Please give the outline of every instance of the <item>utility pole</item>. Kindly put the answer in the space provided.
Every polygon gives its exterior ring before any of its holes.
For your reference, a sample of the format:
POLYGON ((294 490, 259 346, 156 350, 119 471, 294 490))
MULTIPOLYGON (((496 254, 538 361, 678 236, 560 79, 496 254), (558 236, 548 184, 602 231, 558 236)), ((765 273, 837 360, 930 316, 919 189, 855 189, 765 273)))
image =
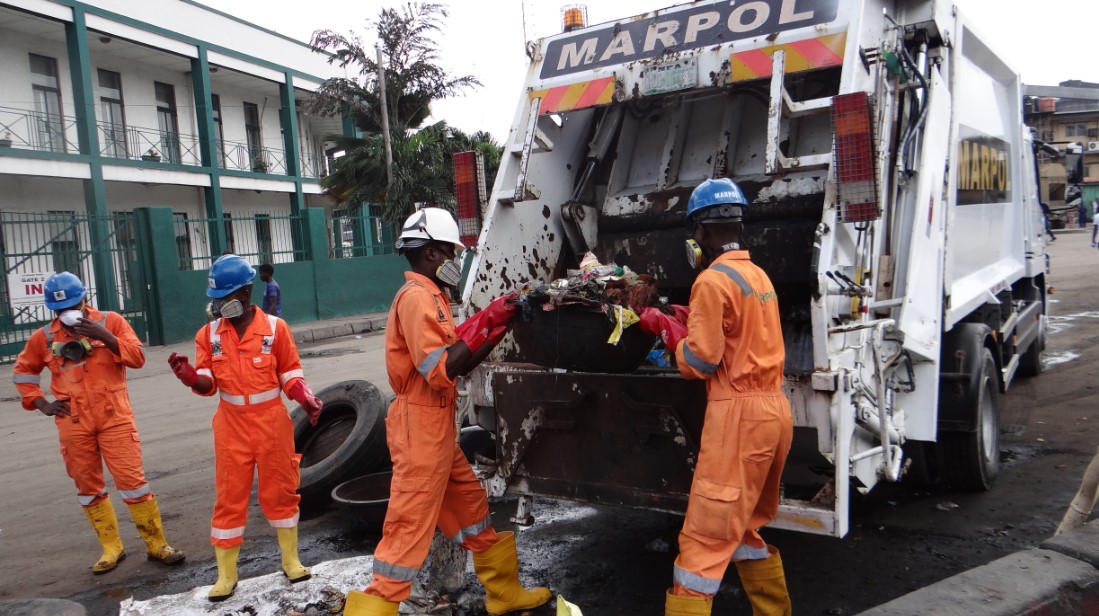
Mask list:
POLYGON ((381 101, 381 114, 387 177, 387 185, 392 182, 392 157, 388 113, 388 105, 386 93, 386 79, 382 53, 380 46, 376 46, 379 88, 381 101))

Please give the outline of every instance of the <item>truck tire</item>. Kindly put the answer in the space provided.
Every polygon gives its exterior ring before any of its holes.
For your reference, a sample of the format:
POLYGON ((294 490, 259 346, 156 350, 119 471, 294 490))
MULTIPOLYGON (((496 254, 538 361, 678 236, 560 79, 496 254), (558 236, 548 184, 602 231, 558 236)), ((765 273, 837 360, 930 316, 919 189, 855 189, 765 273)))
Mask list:
POLYGON ((975 429, 971 431, 939 432, 940 469, 947 484, 954 488, 969 490, 989 490, 1000 470, 999 451, 999 388, 996 364, 989 348, 981 347, 980 360, 976 367, 978 372, 968 385, 976 390, 967 393, 970 399, 975 401, 974 415, 975 429))
POLYGON ((1044 370, 1042 362, 1042 353, 1046 347, 1047 327, 1047 318, 1044 314, 1039 317, 1039 332, 1037 337, 1024 354, 1020 356, 1019 362, 1018 375, 1025 377, 1032 377, 1040 375, 1044 370))
POLYGON ((291 413, 294 429, 295 451, 301 455, 299 492, 303 508, 323 507, 330 501, 332 489, 351 477, 370 473, 382 467, 389 460, 384 421, 387 411, 386 401, 375 386, 364 380, 351 380, 341 382, 321 390, 317 395, 323 402, 323 410, 316 426, 310 426, 306 412, 297 406, 291 413))

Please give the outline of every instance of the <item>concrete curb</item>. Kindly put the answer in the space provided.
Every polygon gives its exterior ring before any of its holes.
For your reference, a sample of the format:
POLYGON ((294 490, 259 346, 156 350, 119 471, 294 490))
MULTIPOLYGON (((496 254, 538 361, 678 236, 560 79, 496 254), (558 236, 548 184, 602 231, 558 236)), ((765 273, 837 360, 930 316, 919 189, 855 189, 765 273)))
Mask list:
POLYGON ((368 315, 361 317, 352 318, 342 322, 319 322, 290 325, 296 343, 309 343, 322 341, 345 336, 366 334, 383 331, 387 320, 387 315, 368 315))
POLYGON ((1065 614, 1098 614, 1099 608, 1099 519, 1083 527, 1044 542, 1040 548, 1017 552, 980 567, 961 573, 864 612, 860 616, 911 616, 928 614, 968 616, 989 616, 1065 614))

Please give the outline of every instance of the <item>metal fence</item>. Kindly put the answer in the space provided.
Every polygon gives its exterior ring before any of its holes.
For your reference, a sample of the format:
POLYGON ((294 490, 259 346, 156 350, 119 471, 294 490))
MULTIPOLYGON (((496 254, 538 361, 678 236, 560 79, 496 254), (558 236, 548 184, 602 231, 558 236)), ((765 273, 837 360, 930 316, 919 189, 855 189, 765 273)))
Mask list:
POLYGON ((330 233, 330 253, 333 258, 348 258, 391 254, 395 252, 390 224, 384 222, 376 208, 370 207, 362 207, 351 210, 335 210, 331 218, 330 233))
POLYGON ((79 276, 86 286, 90 303, 99 306, 115 304, 134 326, 140 336, 145 337, 145 317, 132 212, 117 212, 103 218, 67 210, 45 213, 0 212, 0 259, 4 272, 4 282, 0 287, 0 361, 10 359, 35 329, 52 320, 53 314, 43 303, 43 282, 54 272, 68 271, 79 276), (114 280, 98 281, 92 259, 97 252, 110 258, 114 280), (106 235, 97 246, 93 241, 92 225, 106 228, 106 235))
POLYGON ((77 138, 77 121, 75 117, 31 111, 0 106, 0 145, 13 148, 65 153, 79 153, 77 138))
POLYGON ((176 242, 180 270, 206 270, 219 255, 212 255, 209 238, 212 222, 223 225, 226 241, 225 252, 239 255, 258 265, 264 263, 282 263, 304 260, 306 255, 300 236, 305 216, 273 213, 223 214, 222 219, 202 218, 191 218, 185 213, 174 213, 176 242))

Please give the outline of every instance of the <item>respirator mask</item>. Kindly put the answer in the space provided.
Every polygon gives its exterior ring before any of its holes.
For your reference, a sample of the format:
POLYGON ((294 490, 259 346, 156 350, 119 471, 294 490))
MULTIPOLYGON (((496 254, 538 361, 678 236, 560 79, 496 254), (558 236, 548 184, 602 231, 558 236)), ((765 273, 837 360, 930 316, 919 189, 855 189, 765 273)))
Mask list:
POLYGON ((227 300, 223 299, 215 299, 208 305, 207 312, 212 318, 223 317, 221 318, 233 319, 240 316, 244 313, 244 305, 236 298, 227 300))
POLYGON ((83 311, 78 309, 69 309, 61 312, 58 317, 62 324, 70 328, 76 325, 84 315, 83 311))
POLYGON ((700 245, 693 239, 687 239, 685 243, 686 247, 686 254, 689 265, 693 270, 697 270, 700 266, 703 260, 703 255, 700 245))
POLYGON ((455 260, 448 259, 436 269, 436 278, 443 284, 447 286, 456 288, 460 282, 461 276, 461 267, 455 260))
POLYGON ((85 360, 92 352, 93 348, 89 339, 82 339, 65 342, 54 342, 51 347, 53 354, 72 362, 80 362, 85 360))

